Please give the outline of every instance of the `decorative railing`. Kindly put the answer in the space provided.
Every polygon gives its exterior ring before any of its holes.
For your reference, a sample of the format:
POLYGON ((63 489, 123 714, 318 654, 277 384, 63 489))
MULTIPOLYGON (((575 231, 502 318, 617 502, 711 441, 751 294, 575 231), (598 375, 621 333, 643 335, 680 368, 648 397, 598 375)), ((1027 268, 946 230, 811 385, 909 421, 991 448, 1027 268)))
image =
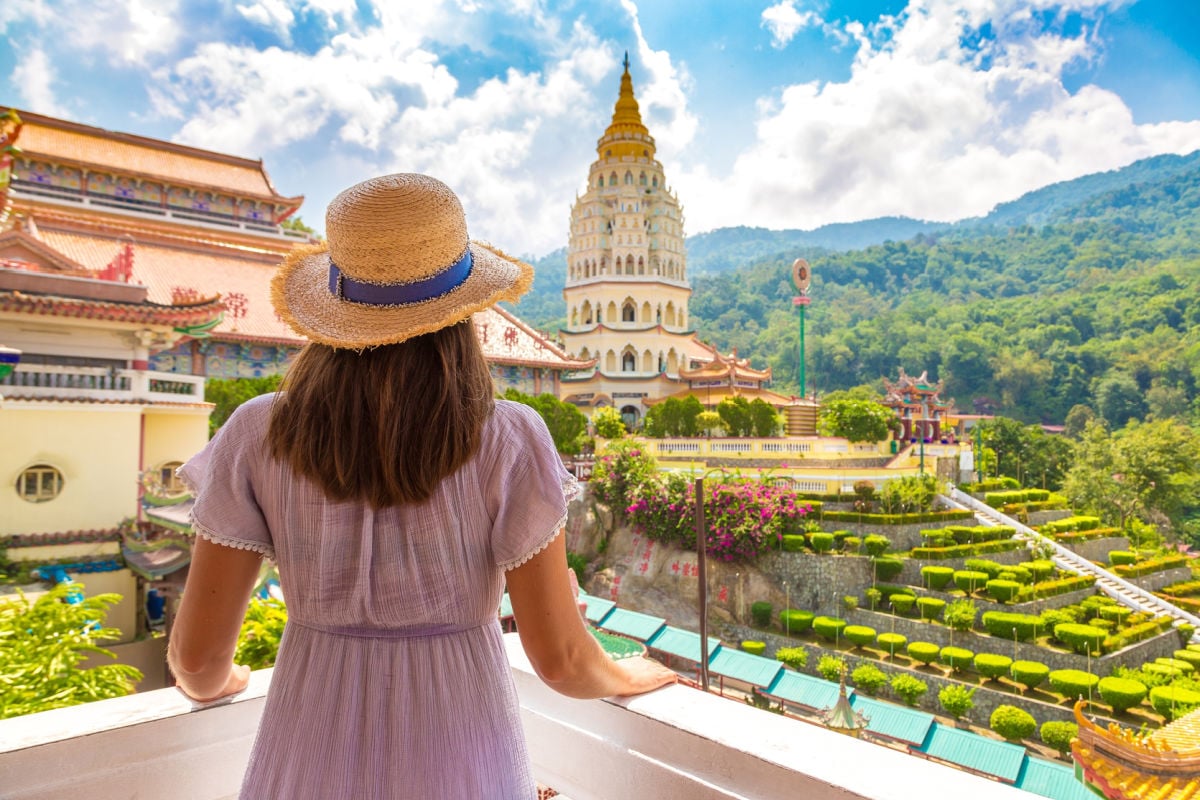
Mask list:
MULTIPOLYGON (((575 701, 552 692, 534 674, 514 633, 505 637, 536 778, 572 800, 607 800, 618 797, 664 797, 697 800, 803 797, 807 800, 926 800, 931 786, 950 796, 986 800, 1020 800, 1029 796, 1010 786, 680 685, 635 698, 600 701, 575 701)), ((173 800, 214 800, 236 796, 268 689, 271 670, 254 672, 248 691, 229 702, 199 710, 173 688, 0 721, 0 772, 5 800, 18 800, 79 795, 95 800, 135 797, 169 797, 173 800)))
POLYGON ((84 367, 20 363, 12 373, 0 380, 0 395, 16 398, 128 401, 202 402, 204 394, 204 377, 104 367, 84 367))

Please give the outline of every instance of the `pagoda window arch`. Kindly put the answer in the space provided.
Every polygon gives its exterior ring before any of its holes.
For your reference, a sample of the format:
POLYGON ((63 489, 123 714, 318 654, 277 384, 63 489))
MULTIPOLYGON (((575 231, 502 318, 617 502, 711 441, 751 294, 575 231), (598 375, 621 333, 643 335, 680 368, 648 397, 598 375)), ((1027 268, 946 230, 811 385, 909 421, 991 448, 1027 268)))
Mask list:
POLYGON ((605 371, 612 373, 617 371, 616 362, 616 355, 614 351, 610 349, 607 352, 605 360, 605 371))
POLYGON ((609 186, 618 186, 618 178, 615 171, 610 174, 609 181, 609 186))
POLYGON ((652 319, 652 310, 648 301, 642 303, 640 317, 640 321, 644 323, 650 323, 652 319))
POLYGON ((622 322, 631 323, 636 321, 636 311, 632 302, 626 301, 622 307, 622 322))
POLYGON ((674 374, 678 373, 679 363, 678 354, 674 348, 672 348, 668 351, 667 358, 667 369, 669 373, 674 374))
POLYGON ((654 371, 654 359, 650 350, 646 349, 643 353, 642 358, 642 371, 649 373, 654 371))
POLYGON ((678 324, 680 328, 685 328, 686 330, 687 324, 686 317, 686 313, 684 309, 680 309, 678 316, 678 324))
MULTIPOLYGON (((637 262, 637 275, 645 275, 645 267, 644 258, 639 256, 637 262)), ((641 237, 639 235, 638 239, 640 244, 641 237)))
POLYGON ((658 180, 657 176, 653 176, 651 180, 651 184, 653 188, 657 188, 658 186, 658 180))
MULTIPOLYGON (((651 274, 654 275, 661 275, 661 265, 659 260, 657 256, 652 256, 650 260, 651 274)), ((653 241, 650 245, 653 246, 653 241)))
POLYGON ((639 185, 646 186, 648 182, 646 174, 642 171, 639 176, 639 185))
POLYGON ((606 318, 612 321, 618 320, 618 310, 614 301, 610 301, 607 306, 606 311, 606 318))
POLYGON ((627 171, 624 176, 624 183, 627 185, 633 185, 634 181, 633 175, 631 171, 627 171))
POLYGON ((577 307, 572 307, 571 311, 570 320, 570 327, 577 327, 579 323, 579 311, 577 307))
POLYGON ((581 310, 581 313, 585 324, 589 325, 593 323, 593 309, 590 301, 585 301, 581 310))
POLYGON ((636 358, 636 354, 630 350, 626 350, 622 355, 621 372, 633 372, 637 371, 636 358))
POLYGON ((580 350, 579 355, 579 360, 588 360, 591 358, 589 349, 585 346, 580 350))
POLYGON ((674 326, 676 323, 676 318, 675 307, 673 303, 669 301, 665 309, 664 321, 667 326, 674 326))
POLYGON ((655 323, 661 324, 663 320, 663 311, 660 303, 655 310, 655 323))

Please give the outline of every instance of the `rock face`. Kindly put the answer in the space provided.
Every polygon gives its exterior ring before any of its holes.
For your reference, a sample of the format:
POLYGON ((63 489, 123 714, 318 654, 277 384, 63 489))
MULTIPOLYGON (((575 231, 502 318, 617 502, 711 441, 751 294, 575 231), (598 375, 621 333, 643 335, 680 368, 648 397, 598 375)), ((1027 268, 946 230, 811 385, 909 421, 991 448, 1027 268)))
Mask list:
MULTIPOLYGON (((697 553, 650 541, 585 494, 570 505, 567 527, 567 548, 589 559, 589 572, 585 587, 590 594, 615 600, 624 608, 664 617, 669 624, 695 631, 699 626, 699 561, 697 553)), ((782 552, 771 552, 749 565, 708 560, 706 567, 710 624, 747 625, 752 603, 764 600, 772 604, 774 618, 786 607, 814 609, 823 614, 842 615, 842 594, 859 595, 871 582, 871 561, 864 557, 782 552)))

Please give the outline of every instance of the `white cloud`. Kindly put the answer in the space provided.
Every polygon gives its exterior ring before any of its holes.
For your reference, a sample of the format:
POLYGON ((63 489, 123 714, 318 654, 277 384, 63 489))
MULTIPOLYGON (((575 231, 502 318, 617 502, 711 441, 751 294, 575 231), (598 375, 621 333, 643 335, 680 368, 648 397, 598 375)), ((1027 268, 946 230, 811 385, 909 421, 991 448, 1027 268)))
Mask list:
POLYGON ((66 25, 68 38, 73 45, 82 49, 106 51, 113 62, 126 65, 140 65, 147 56, 165 53, 172 50, 180 37, 179 18, 179 0, 124 0, 120 2, 96 3, 91 0, 71 0, 60 5, 55 16, 66 25))
POLYGON ((796 9, 794 0, 781 0, 781 2, 769 7, 763 11, 761 17, 763 26, 769 30, 772 36, 772 46, 778 49, 784 48, 794 37, 797 33, 807 27, 818 25, 822 22, 821 17, 811 10, 801 12, 796 9))
MULTIPOLYGON (((683 65, 676 65, 668 51, 653 49, 647 41, 639 20, 637 5, 631 0, 621 0, 621 5, 629 16, 635 35, 638 57, 650 80, 635 83, 635 89, 644 121, 655 138, 660 160, 671 160, 693 141, 698 125, 698 119, 689 108, 688 95, 692 79, 683 65)), ((616 102, 614 94, 609 102, 616 102)))
POLYGON ((739 155, 729 176, 714 176, 700 164, 689 163, 674 179, 688 211, 689 233, 734 224, 811 228, 825 223, 899 214, 945 221, 984 214, 997 204, 1049 183, 1118 167, 1151 155, 1200 149, 1200 121, 1138 126, 1121 97, 1094 85, 1068 92, 1062 74, 1069 65, 1099 57, 1101 45, 1090 25, 1073 37, 1061 34, 1038 13, 1068 7, 1090 14, 1113 4, 1095 0, 912 0, 902 13, 865 28, 849 23, 844 29, 859 44, 848 81, 795 83, 761 102, 754 144, 739 155))
POLYGON ((57 95, 53 87, 57 80, 57 75, 52 62, 39 46, 23 50, 22 57, 15 66, 12 77, 12 82, 20 94, 20 106, 33 112, 54 116, 68 116, 70 112, 57 100, 57 95))
POLYGON ((285 41, 290 41, 291 33, 291 27, 295 20, 295 16, 292 10, 284 0, 263 0, 250 5, 236 5, 236 11, 246 19, 258 25, 272 29, 285 41))

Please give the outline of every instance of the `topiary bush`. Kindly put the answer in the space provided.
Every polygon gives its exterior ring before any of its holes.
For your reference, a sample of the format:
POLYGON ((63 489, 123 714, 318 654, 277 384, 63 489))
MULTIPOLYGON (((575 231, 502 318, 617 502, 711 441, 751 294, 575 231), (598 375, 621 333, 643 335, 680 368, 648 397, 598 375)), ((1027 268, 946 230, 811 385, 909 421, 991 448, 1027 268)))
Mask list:
POLYGON ((873 587, 865 590, 864 594, 868 607, 873 610, 878 607, 883 596, 881 590, 873 587))
POLYGON ((861 537, 850 535, 851 536, 846 536, 843 542, 843 549, 846 554, 857 554, 861 551, 862 541, 861 537))
POLYGON ((878 635, 876 639, 878 646, 888 651, 889 655, 894 656, 896 650, 903 647, 907 643, 907 638, 903 635, 895 633, 884 633, 878 635))
POLYGON ((1188 713, 1192 710, 1200 706, 1200 692, 1181 687, 1165 686, 1160 686, 1149 689, 1149 696, 1150 702, 1155 711, 1161 715, 1168 721, 1172 721, 1188 713))
POLYGON ((877 667, 869 663, 862 663, 854 669, 850 676, 854 686, 870 695, 875 695, 879 688, 888 682, 887 675, 877 667))
POLYGON ((992 560, 969 558, 964 561, 964 570, 985 573, 989 580, 998 578, 999 573, 1006 568, 992 560))
POLYGON ((919 615, 923 620, 933 621, 937 620, 941 615, 946 606, 946 602, 938 598, 926 597, 921 597, 916 600, 916 604, 918 608, 919 615))
POLYGON ((940 649, 937 644, 928 642, 912 642, 907 645, 906 650, 907 655, 914 660, 926 665, 930 664, 938 659, 940 649))
POLYGON ((954 572, 953 577, 954 582, 958 589, 969 594, 973 593, 984 586, 988 579, 987 573, 967 570, 959 570, 954 572))
POLYGON ((1037 728, 1037 723, 1033 716, 1021 709, 1011 705, 1000 705, 992 713, 989 724, 992 730, 1007 740, 1016 742, 1031 736, 1037 728))
POLYGON ((1114 566, 1119 565, 1125 565, 1134 564, 1137 560, 1137 554, 1131 551, 1113 550, 1108 553, 1109 564, 1114 566))
POLYGON ((833 682, 839 682, 846 668, 846 662, 844 659, 830 655, 823 655, 818 659, 817 669, 818 673, 826 680, 833 682))
POLYGON ((1077 623, 1065 623, 1055 626, 1054 631, 1055 638, 1070 647, 1078 654, 1098 653, 1107 634, 1105 630, 1094 626, 1077 623))
POLYGON ((760 628, 766 628, 770 626, 771 621, 773 614, 773 606, 770 602, 762 601, 751 603, 751 615, 754 626, 760 628))
POLYGON ((921 696, 926 693, 928 688, 926 683, 913 676, 906 673, 894 675, 891 680, 890 685, 892 692, 909 706, 916 706, 921 696))
POLYGON ((874 571, 877 580, 884 581, 890 580, 900 573, 903 568, 903 560, 893 557, 877 557, 874 563, 874 571))
POLYGON ((766 645, 763 641, 749 640, 743 640, 741 643, 741 649, 746 652, 755 655, 762 655, 765 651, 766 645))
POLYGON ((842 605, 845 610, 852 611, 858 608, 859 604, 858 598, 852 595, 844 595, 842 598, 842 605))
POLYGON ((811 534, 810 541, 811 546, 814 552, 823 554, 832 551, 834 544, 834 537, 833 533, 816 532, 811 534))
POLYGON ((1160 657, 1155 659, 1154 663, 1163 666, 1178 670, 1183 675, 1189 675, 1195 671, 1195 666, 1190 662, 1180 659, 1160 657))
POLYGON ((1031 690, 1045 681, 1049 674, 1050 670, 1048 666, 1039 662, 1023 660, 1013 661, 1010 667, 1010 675, 1015 682, 1024 686, 1026 690, 1031 690))
POLYGON ((1120 624, 1124 624, 1129 618, 1132 612, 1131 608, 1121 605, 1112 605, 1099 608, 1096 615, 1101 619, 1111 621, 1120 624))
POLYGON ((975 654, 969 649, 958 647, 949 646, 942 648, 939 654, 939 661, 944 664, 951 667, 954 672, 961 672, 972 664, 975 654))
POLYGON ((875 642, 876 637, 876 633, 875 629, 867 626, 859 625, 847 625, 842 632, 842 636, 857 647, 864 647, 875 642))
POLYGON ((1055 567, 1052 561, 1039 559, 1028 562, 1024 562, 1020 565, 1028 570, 1032 573, 1034 582, 1048 580, 1054 573, 1055 567))
POLYGON ((1147 697, 1148 689, 1146 685, 1133 679, 1110 676, 1099 680, 1097 690, 1102 700, 1116 712, 1122 712, 1139 705, 1147 697))
POLYGON ((896 613, 902 614, 906 614, 911 610, 917 599, 914 595, 899 593, 889 596, 889 602, 896 613))
POLYGON ((889 538, 885 536, 877 534, 872 534, 866 536, 863 540, 863 547, 868 555, 877 557, 883 555, 891 549, 892 544, 889 538))
POLYGON ((942 590, 953 580, 954 572, 953 568, 944 566, 930 565, 921 568, 921 574, 926 586, 935 590, 942 590))
POLYGON ((986 586, 986 590, 989 596, 995 600, 1004 603, 1011 602, 1021 588, 1021 584, 1015 580, 1001 579, 988 580, 986 586))
POLYGON ((780 619, 781 627, 786 634, 793 635, 805 632, 811 627, 815 618, 815 613, 806 610, 794 609, 786 609, 780 613, 780 619))
POLYGON ((1176 660, 1183 661, 1192 664, 1193 667, 1200 668, 1200 651, 1188 649, 1175 650, 1172 657, 1176 660))
POLYGON ((974 669, 986 679, 997 679, 1008 674, 1013 659, 998 654, 982 653, 975 656, 973 662, 974 669))
POLYGON ((779 648, 775 654, 774 658, 792 669, 799 671, 807 665, 808 655, 806 648, 798 646, 779 648))
POLYGON ((951 602, 944 611, 943 618, 946 625, 955 631, 966 631, 973 628, 978 612, 975 602, 969 599, 958 599, 951 602))
POLYGON ((1081 670, 1069 669, 1051 671, 1048 677, 1051 687, 1057 692, 1071 699, 1077 699, 1090 698, 1099 680, 1098 676, 1081 670))
POLYGON ((991 611, 983 614, 982 621, 985 628, 990 634, 1007 639, 1011 641, 1014 637, 1021 641, 1027 641, 1033 639, 1041 632, 1041 620, 1037 616, 1007 612, 991 611))
POLYGON ((788 552, 799 552, 805 550, 805 541, 804 536, 796 534, 783 534, 781 541, 781 550, 788 552))
POLYGON ((969 688, 958 683, 950 683, 942 688, 938 694, 938 700, 942 707, 952 718, 957 719, 969 713, 974 708, 973 696, 976 690, 974 687, 969 688))
POLYGON ((836 642, 847 625, 846 620, 839 618, 827 616, 821 616, 815 618, 812 623, 812 627, 814 632, 823 639, 830 642, 836 642))
POLYGON ((1038 734, 1044 743, 1062 754, 1069 753, 1071 741, 1078 736, 1078 727, 1075 723, 1063 721, 1049 721, 1042 724, 1038 734))

